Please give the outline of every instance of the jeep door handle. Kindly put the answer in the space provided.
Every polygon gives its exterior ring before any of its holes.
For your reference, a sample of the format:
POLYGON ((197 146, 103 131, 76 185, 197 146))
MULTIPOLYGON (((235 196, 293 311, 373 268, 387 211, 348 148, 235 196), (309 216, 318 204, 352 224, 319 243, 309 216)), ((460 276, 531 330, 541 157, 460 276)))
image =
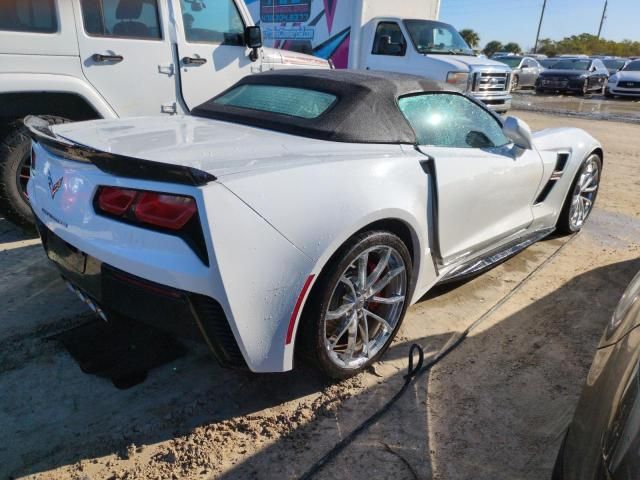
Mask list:
POLYGON ((109 62, 118 63, 122 61, 123 61, 124 57, 120 55, 104 55, 96 53, 92 57, 92 59, 96 62, 109 62))
POLYGON ((206 63, 208 61, 204 58, 194 57, 183 57, 182 62, 186 65, 202 65, 206 63))

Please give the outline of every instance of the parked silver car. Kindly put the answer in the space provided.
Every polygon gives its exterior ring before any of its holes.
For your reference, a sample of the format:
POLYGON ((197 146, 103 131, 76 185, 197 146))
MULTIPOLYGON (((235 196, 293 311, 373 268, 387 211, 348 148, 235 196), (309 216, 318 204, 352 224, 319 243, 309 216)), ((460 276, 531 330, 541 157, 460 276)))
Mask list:
POLYGON ((544 69, 536 59, 525 56, 512 56, 503 56, 494 58, 495 60, 505 64, 512 68, 513 73, 512 75, 511 90, 513 91, 519 88, 528 87, 533 88, 540 73, 544 69))

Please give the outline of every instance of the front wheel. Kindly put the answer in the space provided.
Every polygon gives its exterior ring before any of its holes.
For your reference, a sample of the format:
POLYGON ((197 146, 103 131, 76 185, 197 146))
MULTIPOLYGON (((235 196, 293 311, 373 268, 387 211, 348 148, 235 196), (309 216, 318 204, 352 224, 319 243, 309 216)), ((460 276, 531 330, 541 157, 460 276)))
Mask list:
POLYGON ((556 228, 559 233, 568 234, 575 233, 580 231, 592 211, 597 195, 599 187, 602 168, 602 160, 595 152, 586 159, 575 178, 569 194, 566 199, 559 217, 556 228))
POLYGON ((381 231, 370 231, 355 236, 338 252, 314 287, 302 319, 300 341, 296 347, 298 352, 309 359, 326 375, 335 379, 343 379, 357 374, 378 360, 392 341, 401 324, 410 300, 412 263, 408 249, 401 239, 392 233, 381 231))

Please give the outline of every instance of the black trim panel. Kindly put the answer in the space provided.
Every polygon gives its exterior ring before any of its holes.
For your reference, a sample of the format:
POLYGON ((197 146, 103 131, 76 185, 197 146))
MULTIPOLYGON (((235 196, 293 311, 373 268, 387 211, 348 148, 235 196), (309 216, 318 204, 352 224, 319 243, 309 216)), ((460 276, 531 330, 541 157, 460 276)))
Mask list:
POLYGON ((148 324, 180 337, 203 341, 209 346, 221 366, 244 369, 248 369, 245 359, 236 341, 222 306, 213 298, 171 287, 135 276, 105 263, 69 245, 51 231, 41 222, 36 219, 37 228, 43 242, 44 247, 53 263, 59 270, 65 280, 100 307, 107 317, 111 315, 119 315, 148 324), (68 250, 85 258, 85 267, 82 271, 69 262, 61 261, 62 255, 49 255, 55 244, 62 245, 57 247, 58 252, 68 250))
POLYGON ((190 167, 168 164, 100 151, 88 146, 80 145, 59 137, 52 132, 47 121, 35 116, 30 116, 25 119, 24 124, 28 129, 33 140, 39 144, 51 154, 75 161, 93 164, 103 172, 122 177, 165 182, 196 186, 202 186, 216 180, 215 176, 207 172, 190 167))

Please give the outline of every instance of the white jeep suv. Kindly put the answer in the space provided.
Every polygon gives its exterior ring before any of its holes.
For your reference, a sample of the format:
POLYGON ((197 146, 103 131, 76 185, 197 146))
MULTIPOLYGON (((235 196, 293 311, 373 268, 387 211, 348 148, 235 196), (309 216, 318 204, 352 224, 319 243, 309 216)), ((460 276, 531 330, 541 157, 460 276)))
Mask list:
POLYGON ((294 67, 329 68, 329 63, 322 59, 293 52, 262 48, 260 28, 255 26, 243 1, 234 0, 1 0, 0 5, 0 209, 9 219, 28 227, 33 222, 25 190, 30 170, 30 142, 25 133, 22 118, 31 114, 45 115, 52 122, 59 122, 128 116, 186 113, 225 89, 247 74, 273 69, 294 67))

